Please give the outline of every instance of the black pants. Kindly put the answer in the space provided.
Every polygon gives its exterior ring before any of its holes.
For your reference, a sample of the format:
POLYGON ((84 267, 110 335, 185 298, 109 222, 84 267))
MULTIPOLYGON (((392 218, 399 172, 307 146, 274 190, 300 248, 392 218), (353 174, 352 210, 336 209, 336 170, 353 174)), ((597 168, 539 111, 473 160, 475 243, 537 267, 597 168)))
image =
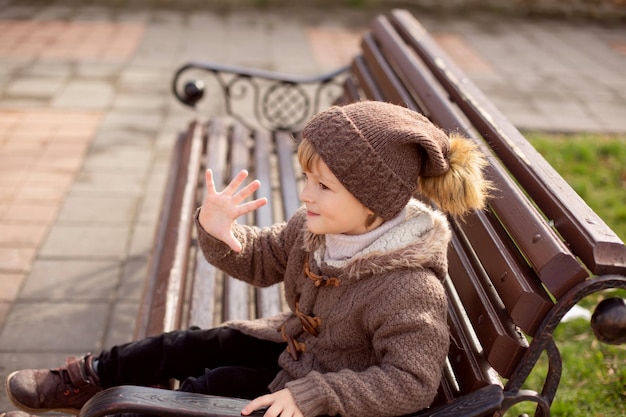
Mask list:
POLYGON ((176 331, 113 347, 110 351, 103 351, 98 358, 98 371, 102 386, 106 388, 125 384, 150 386, 167 384, 170 379, 174 378, 183 381, 180 390, 215 395, 251 399, 269 392, 268 386, 280 369, 277 363, 278 356, 285 348, 285 344, 265 341, 246 335, 236 330, 223 328, 216 328, 205 330, 195 329, 176 331))

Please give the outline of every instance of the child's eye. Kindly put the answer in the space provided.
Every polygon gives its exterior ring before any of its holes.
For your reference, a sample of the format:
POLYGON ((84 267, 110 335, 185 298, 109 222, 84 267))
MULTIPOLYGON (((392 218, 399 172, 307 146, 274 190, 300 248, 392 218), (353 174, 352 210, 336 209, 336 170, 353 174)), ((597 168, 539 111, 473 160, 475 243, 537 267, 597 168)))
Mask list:
POLYGON ((323 190, 329 190, 329 188, 322 183, 319 183, 319 187, 323 190))
POLYGON ((308 177, 305 171, 304 173, 303 171, 302 175, 303 181, 306 181, 304 182, 308 181, 308 177))

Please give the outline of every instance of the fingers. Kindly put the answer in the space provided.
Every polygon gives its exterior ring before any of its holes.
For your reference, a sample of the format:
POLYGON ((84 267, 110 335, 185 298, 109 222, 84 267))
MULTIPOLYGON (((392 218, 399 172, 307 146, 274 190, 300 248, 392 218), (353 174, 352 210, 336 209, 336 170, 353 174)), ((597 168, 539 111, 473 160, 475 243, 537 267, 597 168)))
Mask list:
POLYGON ((244 201, 254 194, 260 188, 260 182, 256 180, 239 189, 248 175, 247 171, 241 170, 222 192, 218 192, 215 187, 215 180, 212 169, 207 169, 205 173, 206 185, 206 194, 203 201, 199 217, 200 224, 207 233, 224 242, 235 252, 241 252, 243 245, 234 237, 232 227, 238 217, 245 215, 268 203, 266 198, 260 198, 245 202, 244 201))
MULTIPOLYGON (((248 175, 248 171, 246 170, 241 170, 232 180, 226 187, 223 192, 229 195, 234 195, 237 190, 241 185, 248 175)), ((248 184, 248 186, 246 188, 250 186, 248 184)))
POLYGON ((296 404, 291 393, 286 389, 284 389, 275 393, 259 397, 253 400, 244 407, 241 412, 242 415, 249 415, 254 411, 264 407, 268 407, 264 414, 264 417, 303 417, 302 413, 296 404))
POLYGON ((255 399, 250 402, 242 409, 241 414, 244 415, 249 415, 254 411, 261 408, 268 406, 272 401, 268 397, 270 396, 266 395, 267 396, 262 396, 255 399))
MULTIPOLYGON (((221 193, 232 197, 235 204, 238 204, 252 195, 260 188, 261 184, 259 180, 255 180, 246 185, 242 189, 238 190, 242 183, 248 176, 247 170, 241 170, 225 188, 221 193)), ((218 194, 215 185, 213 177, 213 173, 211 169, 207 169, 205 173, 205 178, 207 190, 207 194, 218 194)))
POLYGON ((239 205, 240 210, 241 214, 246 214, 259 208, 267 204, 268 199, 263 197, 263 198, 256 199, 252 201, 239 205))
POLYGON ((241 252, 243 248, 242 249, 242 244, 236 239, 234 235, 231 230, 230 234, 225 240, 224 238, 224 243, 225 243, 235 252, 241 252))

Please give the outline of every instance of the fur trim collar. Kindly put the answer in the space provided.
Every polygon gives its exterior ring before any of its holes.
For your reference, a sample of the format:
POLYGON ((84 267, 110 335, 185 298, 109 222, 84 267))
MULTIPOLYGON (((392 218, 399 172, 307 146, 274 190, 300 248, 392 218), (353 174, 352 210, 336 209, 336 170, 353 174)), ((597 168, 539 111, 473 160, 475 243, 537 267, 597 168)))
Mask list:
MULTIPOLYGON (((322 262, 325 239, 323 235, 316 235, 308 231, 305 225, 304 236, 304 247, 305 251, 312 253, 316 264, 323 270, 329 268, 335 271, 339 270, 341 279, 359 279, 367 275, 384 273, 392 270, 399 269, 422 267, 426 268, 447 263, 447 248, 450 238, 450 232, 447 220, 441 212, 434 210, 417 200, 412 199, 406 207, 406 216, 401 223, 381 236, 374 242, 358 254, 347 260, 328 262, 322 262)), ((442 271, 435 271, 440 276, 442 271)))

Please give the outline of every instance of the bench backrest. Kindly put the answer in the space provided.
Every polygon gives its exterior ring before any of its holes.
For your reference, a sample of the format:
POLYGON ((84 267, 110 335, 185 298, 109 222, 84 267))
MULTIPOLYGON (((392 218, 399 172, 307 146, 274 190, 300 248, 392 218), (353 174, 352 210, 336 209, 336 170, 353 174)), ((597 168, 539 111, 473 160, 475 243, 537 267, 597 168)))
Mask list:
POLYGON ((393 102, 421 112, 447 131, 456 131, 476 140, 488 158, 487 176, 497 188, 487 210, 470 215, 462 221, 453 223, 454 234, 449 256, 450 327, 455 341, 449 355, 450 367, 449 392, 441 392, 446 396, 454 396, 494 382, 493 369, 504 378, 514 377, 520 360, 528 348, 527 336, 533 337, 556 303, 578 284, 595 274, 624 273, 626 269, 626 249, 623 243, 485 97, 437 45, 412 15, 405 11, 396 10, 388 17, 378 16, 362 42, 362 53, 353 60, 351 77, 345 84, 345 101, 369 99, 393 102))

